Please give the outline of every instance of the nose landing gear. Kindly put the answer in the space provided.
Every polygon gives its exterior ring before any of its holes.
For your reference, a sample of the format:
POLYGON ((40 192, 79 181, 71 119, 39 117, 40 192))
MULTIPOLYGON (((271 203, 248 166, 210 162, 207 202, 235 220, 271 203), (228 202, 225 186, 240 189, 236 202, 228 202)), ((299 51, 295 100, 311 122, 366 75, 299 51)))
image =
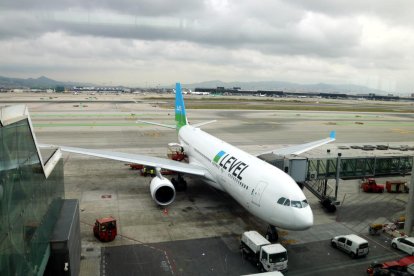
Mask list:
POLYGON ((266 238, 269 242, 274 243, 278 241, 278 233, 276 227, 272 225, 269 225, 267 229, 266 236, 266 238))

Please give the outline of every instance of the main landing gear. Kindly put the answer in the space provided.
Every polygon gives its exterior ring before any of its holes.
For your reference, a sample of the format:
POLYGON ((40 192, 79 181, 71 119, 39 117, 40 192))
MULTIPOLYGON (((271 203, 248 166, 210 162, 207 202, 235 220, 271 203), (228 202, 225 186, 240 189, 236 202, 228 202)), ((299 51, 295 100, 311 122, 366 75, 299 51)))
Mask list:
POLYGON ((173 178, 172 177, 171 182, 174 186, 177 192, 178 191, 185 191, 187 188, 187 183, 184 179, 180 173, 177 174, 177 179, 173 178))
POLYGON ((266 238, 269 242, 274 243, 278 241, 278 233, 276 227, 272 225, 269 225, 267 229, 266 236, 266 238))

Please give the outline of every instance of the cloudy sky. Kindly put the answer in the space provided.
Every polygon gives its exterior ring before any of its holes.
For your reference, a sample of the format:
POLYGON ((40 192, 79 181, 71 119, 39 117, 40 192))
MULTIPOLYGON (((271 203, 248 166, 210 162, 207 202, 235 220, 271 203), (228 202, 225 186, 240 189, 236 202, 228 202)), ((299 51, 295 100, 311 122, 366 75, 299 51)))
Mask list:
POLYGON ((38 77, 43 75, 57 80, 91 82, 101 85, 166 85, 179 81, 186 83, 212 80, 233 81, 286 81, 304 83, 358 84, 395 93, 414 93, 414 2, 409 0, 325 0, 174 0, 40 0, 2 0, 0 6, 0 75, 12 77, 38 77))

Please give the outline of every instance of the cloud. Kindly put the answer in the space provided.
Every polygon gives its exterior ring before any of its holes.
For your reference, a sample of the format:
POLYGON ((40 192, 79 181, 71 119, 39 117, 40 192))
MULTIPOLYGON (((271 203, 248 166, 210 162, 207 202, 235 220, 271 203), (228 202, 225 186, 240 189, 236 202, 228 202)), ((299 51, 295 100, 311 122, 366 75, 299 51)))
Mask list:
POLYGON ((110 11, 114 13, 151 16, 157 16, 169 14, 174 15, 191 12, 194 10, 203 10, 203 1, 183 0, 170 1, 166 0, 120 0, 116 1, 106 0, 62 0, 58 1, 50 0, 35 1, 29 0, 21 0, 19 1, 2 1, 0 4, 0 9, 10 11, 31 11, 45 13, 49 13, 57 11, 77 11, 84 10, 88 11, 103 10, 110 11))
MULTIPOLYGON (((209 10, 202 18, 177 18, 168 16, 153 18, 135 16, 135 17, 111 13, 107 14, 101 11, 89 12, 60 13, 56 14, 50 13, 29 15, 25 12, 16 13, 2 17, 0 33, 0 38, 7 39, 14 37, 33 38, 48 32, 64 32, 72 35, 106 37, 117 39, 130 39, 150 41, 163 41, 167 42, 182 41, 197 43, 201 45, 221 47, 232 49, 249 48, 270 53, 293 54, 335 55, 334 51, 343 51, 350 48, 357 39, 360 26, 343 31, 344 27, 352 24, 351 20, 344 19, 340 20, 321 15, 310 13, 306 13, 298 20, 287 25, 279 19, 274 21, 266 21, 261 18, 252 16, 243 18, 214 13, 209 10)), ((244 7, 240 12, 247 13, 248 8, 244 7)))
POLYGON ((334 1, 318 0, 311 1, 303 0, 290 1, 290 3, 302 9, 324 14, 329 14, 335 17, 338 16, 342 16, 353 17, 363 15, 376 17, 386 22, 390 25, 413 25, 412 14, 414 9, 413 5, 410 1, 402 0, 389 1, 385 0, 376 0, 354 1, 338 0, 334 1))
POLYGON ((112 76, 113 81, 122 84, 169 83, 183 75, 187 82, 213 79, 230 80, 286 80, 300 82, 362 83, 364 79, 389 79, 397 91, 409 92, 412 86, 410 79, 414 69, 412 64, 414 40, 412 20, 409 15, 414 5, 398 0, 394 6, 387 1, 294 1, 276 0, 251 1, 214 0, 196 1, 192 0, 168 1, 155 0, 87 1, 23 1, 3 1, 0 5, 0 55, 1 61, 0 74, 27 76, 46 75, 64 80, 77 80, 98 82, 112 76))

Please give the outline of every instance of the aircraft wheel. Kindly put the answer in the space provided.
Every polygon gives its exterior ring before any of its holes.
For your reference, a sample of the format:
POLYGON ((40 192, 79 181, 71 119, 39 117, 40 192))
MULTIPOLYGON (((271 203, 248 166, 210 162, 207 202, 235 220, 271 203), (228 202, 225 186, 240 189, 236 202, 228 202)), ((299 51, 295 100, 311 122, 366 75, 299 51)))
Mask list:
POLYGON ((182 182, 182 191, 186 191, 187 189, 187 183, 184 179, 182 182))
POLYGON ((172 177, 171 182, 176 190, 178 192, 185 191, 187 188, 187 183, 183 178, 179 178, 177 181, 174 177, 173 179, 172 177))
POLYGON ((176 188, 177 191, 182 192, 180 191, 185 191, 187 188, 187 183, 184 181, 180 182, 178 182, 176 188))
POLYGON ((260 272, 265 272, 265 270, 262 264, 260 264, 260 272))

